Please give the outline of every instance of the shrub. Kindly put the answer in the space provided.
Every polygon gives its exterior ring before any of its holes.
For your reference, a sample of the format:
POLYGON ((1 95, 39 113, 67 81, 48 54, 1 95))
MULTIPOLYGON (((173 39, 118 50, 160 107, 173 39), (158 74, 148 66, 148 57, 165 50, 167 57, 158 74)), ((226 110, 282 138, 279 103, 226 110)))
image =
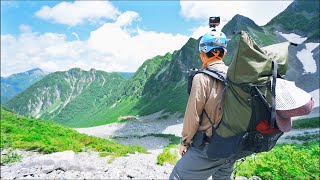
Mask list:
MULTIPOLYGON (((244 163, 239 167, 238 174, 239 175, 247 177, 251 177, 254 175, 261 177, 263 179, 285 180, 288 179, 319 179, 319 155, 320 151, 319 142, 320 141, 311 143, 307 146, 295 144, 291 144, 279 145, 269 152, 259 154, 248 157, 244 163)), ((236 163, 235 167, 238 165, 236 163)))
POLYGON ((163 162, 167 162, 173 165, 177 162, 178 156, 177 152, 176 151, 175 149, 173 152, 172 152, 170 147, 166 147, 162 150, 164 151, 159 155, 158 154, 157 160, 157 164, 162 166, 165 163, 163 162))
POLYGON ((3 164, 12 163, 16 162, 21 161, 22 157, 22 156, 16 153, 14 153, 10 152, 10 153, 6 155, 2 155, 1 158, 1 165, 3 164))

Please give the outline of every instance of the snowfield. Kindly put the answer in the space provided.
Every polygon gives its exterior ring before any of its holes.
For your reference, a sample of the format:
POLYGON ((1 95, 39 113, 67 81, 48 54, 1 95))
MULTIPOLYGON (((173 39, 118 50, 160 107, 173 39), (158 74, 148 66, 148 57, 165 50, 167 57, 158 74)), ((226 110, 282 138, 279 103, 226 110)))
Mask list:
POLYGON ((306 40, 308 38, 306 37, 302 37, 298 35, 293 33, 287 34, 285 34, 281 32, 278 33, 289 41, 293 43, 300 44, 306 40))
POLYGON ((313 55, 312 51, 319 46, 319 43, 307 43, 305 44, 306 48, 296 53, 298 54, 296 55, 303 65, 303 66, 305 73, 315 73, 317 72, 317 68, 316 61, 313 57, 313 55))
POLYGON ((183 123, 180 124, 169 126, 163 131, 162 130, 162 134, 172 134, 176 136, 181 137, 181 133, 183 128, 183 123))
MULTIPOLYGON (((296 53, 297 58, 300 60, 303 65, 303 66, 305 73, 315 73, 317 72, 317 68, 316 61, 313 57, 313 55, 312 51, 319 46, 319 43, 307 43, 306 42, 305 47, 307 47, 296 53)), ((287 34, 285 34, 281 32, 279 32, 279 34, 289 41, 295 43, 300 44, 304 42, 307 38, 308 37, 302 37, 299 35, 293 33, 287 34)))

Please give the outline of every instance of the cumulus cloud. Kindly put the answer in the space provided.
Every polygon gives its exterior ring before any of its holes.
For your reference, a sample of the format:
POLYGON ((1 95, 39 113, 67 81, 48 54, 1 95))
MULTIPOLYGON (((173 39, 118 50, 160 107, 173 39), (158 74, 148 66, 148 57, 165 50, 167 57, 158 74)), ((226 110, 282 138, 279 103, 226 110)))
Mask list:
POLYGON ((139 14, 137 12, 131 11, 127 11, 125 12, 118 17, 116 23, 117 26, 124 26, 131 25, 131 24, 133 21, 138 19, 139 18, 139 14))
POLYGON ((196 28, 192 28, 191 30, 193 33, 191 36, 192 38, 197 39, 201 36, 202 36, 206 33, 212 30, 211 29, 211 28, 208 27, 208 25, 202 25, 204 26, 200 26, 196 28))
MULTIPOLYGON (((138 13, 130 11, 122 13, 113 23, 106 23, 97 29, 91 32, 89 38, 84 41, 77 39, 73 41, 68 41, 66 34, 48 33, 41 34, 30 31, 23 31, 19 36, 7 35, 1 35, 1 76, 5 76, 38 67, 50 72, 65 70, 76 67, 86 70, 93 68, 110 72, 117 71, 135 71, 144 61, 157 55, 163 55, 168 52, 172 52, 182 47, 187 41, 189 37, 179 34, 173 34, 151 31, 147 31, 137 28, 128 28, 132 22, 139 19, 138 13)), ((72 33, 71 36, 76 36, 76 33, 72 33)), ((20 27, 27 27, 26 24, 20 27)))
POLYGON ((19 27, 20 31, 26 33, 32 32, 32 28, 29 26, 25 24, 21 24, 19 27))
POLYGON ((84 43, 76 41, 68 42, 66 41, 67 37, 63 34, 49 33, 39 34, 31 32, 25 32, 20 35, 16 37, 12 35, 1 35, 1 76, 5 76, 38 67, 48 71, 66 70, 73 67, 72 65, 74 60, 86 60, 84 57, 87 53, 84 43))
POLYGON ((287 8, 288 5, 292 3, 292 0, 287 1, 180 1, 181 11, 182 16, 188 19, 200 19, 202 20, 207 19, 211 16, 220 16, 224 23, 229 21, 234 16, 237 14, 240 14, 248 17, 254 21, 259 25, 264 25, 270 21, 274 17, 287 8))
MULTIPOLYGON (((126 20, 121 19, 124 16, 119 16, 118 20, 114 23, 107 23, 98 29, 91 32, 90 38, 88 40, 88 44, 90 48, 103 54, 105 53, 114 55, 115 61, 120 65, 118 66, 126 67, 127 70, 132 71, 142 64, 144 60, 154 57, 156 55, 163 55, 168 52, 172 52, 182 47, 183 43, 184 45, 188 39, 188 37, 179 34, 175 35, 166 33, 162 33, 151 31, 145 31, 138 28, 133 30, 128 30, 121 27, 131 23, 135 19, 140 17, 136 15, 132 16, 132 12, 130 16, 135 18, 126 18, 126 20)), ((128 17, 129 14, 124 13, 125 17, 128 17)))
POLYGON ((44 6, 38 11, 34 14, 39 18, 52 21, 56 23, 63 24, 71 26, 75 26, 83 23, 86 21, 93 23, 99 22, 101 18, 110 19, 115 20, 120 13, 110 2, 106 1, 76 1, 74 2, 62 2, 58 4, 53 7, 44 6))

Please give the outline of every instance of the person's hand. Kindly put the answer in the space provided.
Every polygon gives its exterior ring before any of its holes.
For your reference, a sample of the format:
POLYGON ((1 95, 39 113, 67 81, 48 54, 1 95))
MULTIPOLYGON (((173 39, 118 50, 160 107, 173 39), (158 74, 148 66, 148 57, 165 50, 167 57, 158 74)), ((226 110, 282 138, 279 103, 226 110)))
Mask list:
POLYGON ((187 150, 189 146, 187 145, 180 145, 180 149, 179 153, 182 157, 184 155, 187 150))

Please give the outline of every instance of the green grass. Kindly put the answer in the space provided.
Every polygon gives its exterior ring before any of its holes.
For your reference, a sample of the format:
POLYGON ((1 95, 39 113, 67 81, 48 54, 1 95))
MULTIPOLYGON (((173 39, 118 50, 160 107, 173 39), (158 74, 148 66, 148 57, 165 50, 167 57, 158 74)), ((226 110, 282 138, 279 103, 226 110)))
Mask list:
POLYGON ((167 162, 173 165, 176 164, 178 157, 177 151, 176 148, 164 147, 166 148, 164 148, 162 153, 158 155, 157 160, 157 164, 162 166, 165 163, 163 162, 167 162), (173 148, 173 153, 172 151, 173 148))
POLYGON ((315 118, 301 119, 300 119, 292 121, 292 126, 294 129, 311 128, 319 128, 320 126, 320 117, 313 117, 315 118))
POLYGON ((10 153, 6 155, 2 155, 1 158, 1 165, 11 163, 17 162, 21 161, 22 157, 22 156, 16 153, 14 153, 10 152, 10 153))
POLYGON ((20 116, 9 112, 1 108, 1 149, 6 148, 30 150, 36 150, 43 153, 51 153, 69 150, 76 152, 81 152, 87 149, 93 149, 104 154, 116 157, 119 156, 125 156, 129 153, 133 153, 137 152, 146 153, 146 150, 137 146, 124 146, 114 142, 107 140, 79 133, 72 129, 64 127, 58 124, 51 122, 38 119, 33 119, 20 116))
POLYGON ((156 137, 163 137, 169 139, 170 142, 169 145, 168 145, 163 148, 163 152, 157 156, 157 164, 162 166, 165 163, 163 162, 167 162, 170 164, 175 165, 178 159, 177 146, 180 142, 180 140, 181 138, 174 135, 168 134, 156 134, 156 137))
MULTIPOLYGON (((319 172, 320 167, 319 165, 320 141, 318 141, 307 145, 289 144, 278 145, 274 149, 267 153, 262 153, 248 157, 239 168, 237 171, 237 176, 252 177, 253 175, 261 177, 263 179, 283 180, 292 179, 320 179, 319 172)), ((235 165, 235 167, 240 164, 239 163, 235 165)))
MULTIPOLYGON (((320 147, 319 132, 313 133, 306 132, 302 135, 292 136, 288 136, 287 139, 302 141, 303 143, 302 145, 296 144, 282 144, 278 145, 272 150, 270 152, 257 154, 257 155, 248 157, 244 163, 239 167, 237 175, 240 176, 251 177, 254 175, 261 177, 263 179, 285 180, 288 179, 319 179, 320 172, 319 170, 320 166, 319 161, 320 147)), ((319 116, 314 118, 302 119, 294 120, 292 125, 294 129, 312 128, 319 128, 320 120, 319 116)), ((235 167, 238 165, 236 163, 235 167)))

